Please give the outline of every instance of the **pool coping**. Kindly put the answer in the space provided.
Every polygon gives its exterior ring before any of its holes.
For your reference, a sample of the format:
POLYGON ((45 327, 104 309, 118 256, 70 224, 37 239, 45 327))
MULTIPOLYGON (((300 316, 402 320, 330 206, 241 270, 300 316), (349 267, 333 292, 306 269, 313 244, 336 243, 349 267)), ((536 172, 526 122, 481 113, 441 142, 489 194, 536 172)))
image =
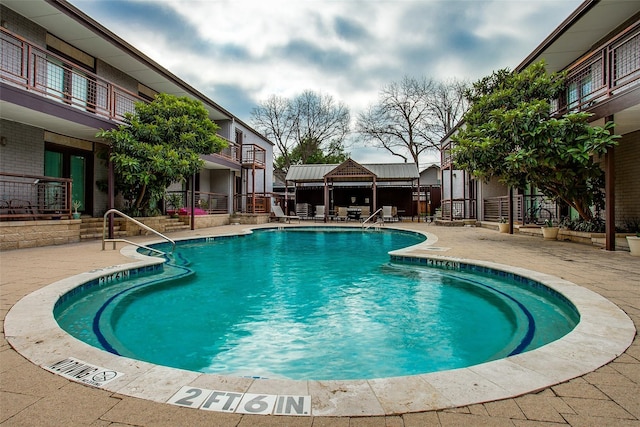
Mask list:
MULTIPOLYGON (((422 233, 428 236, 427 242, 391 252, 391 255, 466 263, 517 274, 542 283, 566 296, 580 310, 581 320, 574 330, 563 338, 532 351, 471 367, 404 377, 348 381, 301 381, 274 379, 260 379, 204 374, 165 367, 117 356, 90 346, 72 337, 59 328, 53 316, 53 306, 60 296, 78 285, 100 277, 164 262, 138 253, 135 247, 127 246, 120 251, 127 256, 135 258, 137 262, 93 270, 58 281, 26 296, 13 306, 5 320, 5 337, 17 351, 36 365, 44 367, 70 357, 114 370, 123 374, 100 388, 124 395, 165 403, 184 386, 241 393, 281 395, 310 396, 312 416, 346 416, 387 415, 449 408, 513 397, 548 387, 588 373, 608 363, 627 349, 635 336, 635 328, 631 320, 622 310, 600 295, 560 278, 526 269, 489 262, 433 255, 438 236, 430 233, 422 233)), ((241 233, 210 236, 214 238, 251 233, 251 229, 246 229, 241 233)))

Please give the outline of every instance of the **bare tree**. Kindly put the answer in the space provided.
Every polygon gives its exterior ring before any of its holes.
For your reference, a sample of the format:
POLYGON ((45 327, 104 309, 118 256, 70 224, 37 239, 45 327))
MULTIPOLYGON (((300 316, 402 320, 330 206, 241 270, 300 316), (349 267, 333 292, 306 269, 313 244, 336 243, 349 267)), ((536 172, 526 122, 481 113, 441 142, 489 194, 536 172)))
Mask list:
POLYGON ((266 101, 259 104, 252 112, 252 125, 275 142, 277 150, 277 165, 285 170, 292 164, 322 161, 325 156, 332 159, 347 157, 344 153, 344 141, 349 132, 350 113, 348 107, 344 104, 336 101, 329 95, 324 95, 311 91, 306 91, 292 99, 283 98, 272 96, 266 101))
POLYGON ((266 100, 261 102, 252 110, 251 115, 253 127, 261 132, 276 145, 276 149, 285 160, 287 164, 291 164, 290 158, 296 139, 295 127, 296 117, 292 113, 288 99, 273 95, 266 100))
POLYGON ((461 119, 466 107, 464 92, 465 84, 457 81, 446 83, 424 78, 419 79, 406 76, 399 82, 393 82, 383 87, 377 103, 369 107, 367 111, 359 115, 355 129, 369 144, 385 149, 395 156, 419 165, 420 155, 429 151, 437 151, 444 135, 461 119))

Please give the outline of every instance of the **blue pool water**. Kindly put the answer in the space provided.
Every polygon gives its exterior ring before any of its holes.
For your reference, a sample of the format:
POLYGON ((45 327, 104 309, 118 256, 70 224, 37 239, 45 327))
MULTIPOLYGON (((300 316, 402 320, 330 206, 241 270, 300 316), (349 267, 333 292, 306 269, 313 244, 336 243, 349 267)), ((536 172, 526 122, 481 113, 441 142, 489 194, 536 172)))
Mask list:
POLYGON ((548 292, 494 275, 416 266, 390 262, 389 251, 420 243, 425 237, 413 232, 291 228, 259 230, 248 236, 180 244, 162 273, 95 287, 56 306, 55 315, 62 328, 83 341, 121 355, 158 364, 209 373, 293 379, 364 379, 417 374, 473 365, 539 347, 568 333, 577 324, 578 316, 568 303, 548 292))

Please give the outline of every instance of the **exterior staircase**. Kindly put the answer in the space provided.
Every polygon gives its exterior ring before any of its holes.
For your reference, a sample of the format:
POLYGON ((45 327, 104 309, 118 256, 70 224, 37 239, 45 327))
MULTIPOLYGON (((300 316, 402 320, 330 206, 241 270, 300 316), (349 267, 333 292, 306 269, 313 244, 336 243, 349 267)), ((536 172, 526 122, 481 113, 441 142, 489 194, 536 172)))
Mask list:
MULTIPOLYGON (((88 218, 81 218, 82 221, 80 227, 80 240, 95 240, 102 239, 103 227, 103 218, 88 218)), ((159 231, 163 233, 168 233, 185 230, 189 230, 190 226, 183 223, 179 218, 164 217, 159 219, 161 226, 159 231)), ((130 234, 126 231, 125 220, 118 217, 114 219, 114 238, 125 238, 130 234)))

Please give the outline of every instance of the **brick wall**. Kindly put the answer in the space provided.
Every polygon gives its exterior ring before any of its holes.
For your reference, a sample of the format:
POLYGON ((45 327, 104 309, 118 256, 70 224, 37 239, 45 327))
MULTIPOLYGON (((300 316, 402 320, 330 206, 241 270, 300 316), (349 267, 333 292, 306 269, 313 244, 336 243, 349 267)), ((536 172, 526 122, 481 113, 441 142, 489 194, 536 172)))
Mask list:
POLYGON ((108 80, 113 83, 130 91, 135 94, 138 94, 138 81, 120 70, 97 58, 96 74, 103 78, 108 80))
POLYGON ((16 249, 64 244, 76 242, 80 241, 80 220, 46 220, 44 221, 12 221, 0 222, 0 250, 16 249))
POLYGON ((7 173, 14 173, 34 175, 43 175, 44 169, 44 131, 41 129, 10 121, 4 120, 0 120, 0 135, 6 138, 6 146, 0 146, 0 171, 7 173))
POLYGON ((3 25, 6 29, 42 47, 46 47, 46 30, 33 22, 3 5, 0 5, 0 16, 2 17, 3 25))
POLYGON ((640 130, 632 133, 624 135, 619 144, 615 150, 615 164, 616 180, 615 184, 616 200, 615 204, 616 214, 616 225, 623 226, 625 218, 635 218, 640 219, 640 130))

